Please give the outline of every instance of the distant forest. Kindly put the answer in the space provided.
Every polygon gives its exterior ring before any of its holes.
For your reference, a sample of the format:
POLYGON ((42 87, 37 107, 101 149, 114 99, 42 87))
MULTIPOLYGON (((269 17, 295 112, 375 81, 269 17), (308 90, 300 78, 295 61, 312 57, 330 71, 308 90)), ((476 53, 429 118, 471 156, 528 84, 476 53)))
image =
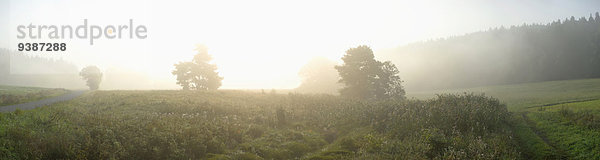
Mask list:
POLYGON ((12 51, 5 49, 0 48, 0 72, 2 72, 2 75, 13 74, 77 74, 78 72, 77 66, 65 60, 61 59, 50 58, 37 56, 32 54, 26 54, 22 52, 16 51, 12 51))
POLYGON ((597 11, 593 16, 577 18, 573 17, 562 20, 557 20, 547 24, 525 24, 517 26, 493 28, 486 31, 471 33, 466 35, 415 43, 390 50, 383 51, 379 53, 382 58, 392 60, 398 67, 401 77, 405 82, 407 90, 423 90, 470 87, 501 84, 508 84, 543 81, 590 78, 600 78, 600 16, 597 11))

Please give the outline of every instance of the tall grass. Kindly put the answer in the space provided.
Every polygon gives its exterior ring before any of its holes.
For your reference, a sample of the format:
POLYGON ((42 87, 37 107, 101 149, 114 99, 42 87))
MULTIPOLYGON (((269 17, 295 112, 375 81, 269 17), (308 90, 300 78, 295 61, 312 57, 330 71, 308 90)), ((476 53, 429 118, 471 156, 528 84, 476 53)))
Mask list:
POLYGON ((234 91, 202 92, 192 91, 94 91, 74 100, 32 110, 0 114, 0 159, 297 159, 391 159, 422 158, 463 159, 467 158, 496 159, 515 159, 520 157, 508 123, 509 114, 505 106, 496 99, 482 95, 468 94, 454 95, 444 94, 430 100, 404 100, 377 102, 344 99, 336 96, 289 94, 265 94, 234 91))

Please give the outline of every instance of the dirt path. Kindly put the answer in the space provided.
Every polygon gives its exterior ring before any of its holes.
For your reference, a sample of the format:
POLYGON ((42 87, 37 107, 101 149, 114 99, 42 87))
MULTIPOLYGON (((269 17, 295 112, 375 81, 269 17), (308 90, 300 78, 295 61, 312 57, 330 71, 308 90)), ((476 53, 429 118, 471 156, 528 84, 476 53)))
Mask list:
POLYGON ((25 103, 6 106, 0 106, 0 112, 12 112, 16 110, 17 109, 26 110, 33 109, 39 107, 48 105, 59 102, 64 101, 70 100, 77 97, 81 95, 86 92, 83 90, 79 90, 75 91, 72 91, 69 93, 55 97, 48 98, 36 101, 25 103))
POLYGON ((527 115, 528 112, 523 112, 521 114, 527 126, 529 126, 536 135, 542 139, 542 141, 552 148, 555 152, 556 159, 569 159, 568 154, 563 150, 550 141, 547 137, 544 132, 543 132, 537 128, 535 122, 529 119, 529 118, 527 115))
POLYGON ((543 107, 552 106, 563 104, 574 103, 585 102, 590 101, 599 100, 599 98, 591 98, 589 99, 583 99, 577 100, 565 101, 561 102, 553 103, 538 105, 527 107, 526 106, 527 110, 529 108, 543 107))
MULTIPOLYGON (((543 142, 552 148, 555 152, 554 155, 558 157, 554 157, 551 159, 570 159, 570 158, 567 151, 553 143, 549 140, 545 133, 536 126, 536 122, 530 119, 527 115, 530 111, 523 111, 519 113, 525 121, 525 123, 537 136, 541 138, 543 142)), ((538 108, 543 109, 543 107, 553 106, 558 105, 564 104, 575 103, 591 101, 598 100, 598 98, 593 98, 589 99, 585 99, 566 101, 554 103, 545 104, 532 106, 531 107, 527 107, 527 109, 534 108, 538 108)))
MULTIPOLYGON (((552 148, 552 149, 557 152, 555 154, 559 157, 554 157, 557 159, 570 159, 567 152, 555 144, 550 141, 545 134, 545 133, 537 128, 536 123, 527 116, 528 112, 529 111, 523 111, 525 112, 521 112, 521 115, 525 121, 526 124, 533 130, 536 135, 542 139, 542 141, 552 148)), ((549 106, 553 106, 563 104, 575 103, 591 101, 598 100, 598 98, 594 98, 592 99, 588 99, 576 100, 560 102, 547 104, 539 105, 528 107, 527 108, 545 107, 549 106)))

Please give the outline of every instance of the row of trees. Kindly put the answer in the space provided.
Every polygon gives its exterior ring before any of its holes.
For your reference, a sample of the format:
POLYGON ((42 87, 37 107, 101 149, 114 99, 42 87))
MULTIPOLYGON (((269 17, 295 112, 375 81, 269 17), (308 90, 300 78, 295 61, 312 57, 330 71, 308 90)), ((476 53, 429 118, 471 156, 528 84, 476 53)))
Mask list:
MULTIPOLYGON (((507 29, 503 27, 456 37, 414 44, 402 47, 395 51, 389 58, 402 65, 414 86, 431 86, 439 88, 426 88, 432 89, 479 86, 493 84, 520 83, 526 82, 600 77, 600 19, 600 13, 588 18, 582 17, 578 19, 571 17, 563 21, 559 20, 543 25, 535 24, 531 25, 513 26, 507 29), (412 64, 417 66, 408 66, 404 64, 412 64)), ((323 65, 316 68, 303 68, 301 73, 304 78, 300 89, 326 86, 339 77, 339 85, 329 85, 329 88, 339 89, 340 95, 351 98, 368 99, 404 98, 405 92, 397 67, 390 61, 382 62, 374 59, 373 51, 367 45, 348 49, 342 59, 345 63, 334 67, 338 75, 331 74, 332 69, 326 67, 333 65, 322 61, 323 65), (330 77, 325 79, 319 79, 323 77, 330 77)), ((205 46, 199 45, 196 49, 197 53, 190 62, 178 62, 172 72, 177 78, 177 83, 185 90, 214 90, 219 88, 224 77, 218 76, 217 65, 209 63, 212 59, 205 46)), ((90 89, 97 89, 103 73, 96 67, 87 67, 79 74, 85 78, 90 89)))
POLYGON ((509 84, 542 81, 575 79, 600 77, 600 35, 600 14, 597 13, 593 16, 577 18, 573 17, 544 24, 525 24, 520 26, 502 27, 455 37, 416 43, 400 47, 382 54, 382 58, 391 60, 402 69, 402 76, 407 82, 406 87, 410 90, 421 90, 470 87, 500 84, 509 84))
MULTIPOLYGON (((395 65, 388 61, 382 62, 375 60, 372 49, 364 45, 346 50, 346 54, 342 59, 345 63, 335 67, 341 78, 339 81, 344 86, 340 91, 340 95, 352 98, 367 99, 384 99, 388 98, 403 99, 405 92, 401 84, 403 82, 398 75, 399 72, 395 65)), ((217 66, 209 63, 212 58, 209 54, 205 46, 200 45, 196 49, 198 52, 190 62, 180 62, 176 64, 172 74, 177 77, 177 84, 181 86, 185 90, 213 90, 218 89, 221 85, 221 81, 223 78, 218 75, 217 66)), ((323 75, 329 72, 319 72, 322 66, 315 68, 303 68, 302 73, 306 73, 308 77, 314 74, 318 74, 314 77, 305 79, 306 85, 317 85, 321 82, 320 77, 332 77, 337 78, 337 75, 323 75)), ((316 63, 323 63, 323 61, 317 61, 316 63)), ((328 65, 324 64, 325 70, 328 65)))
MULTIPOLYGON (((209 55, 206 47, 202 45, 198 45, 196 49, 195 49, 198 53, 193 57, 192 61, 186 62, 180 62, 174 65, 175 69, 171 73, 177 77, 177 84, 182 86, 184 90, 216 90, 221 86, 221 82, 223 78, 218 75, 217 68, 216 64, 210 64, 212 57, 209 55)), ((102 79, 102 73, 98 67, 94 66, 89 66, 81 69, 80 75, 86 82, 87 86, 92 90, 97 90, 102 79)))

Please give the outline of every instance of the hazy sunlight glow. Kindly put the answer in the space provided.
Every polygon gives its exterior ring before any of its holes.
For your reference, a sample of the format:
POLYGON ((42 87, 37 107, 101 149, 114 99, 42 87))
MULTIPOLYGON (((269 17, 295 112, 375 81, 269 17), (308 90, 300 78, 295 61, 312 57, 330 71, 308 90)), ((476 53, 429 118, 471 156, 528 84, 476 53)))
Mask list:
MULTIPOLYGON (((271 0, 249 1, 101 1, 89 1, 65 0, 51 1, 33 0, 32 4, 13 0, 10 4, 11 12, 19 11, 20 15, 13 15, 8 28, 12 29, 21 24, 79 24, 84 18, 99 25, 116 24, 133 19, 138 23, 146 25, 148 38, 144 40, 95 40, 93 46, 86 45, 86 41, 72 40, 73 47, 66 53, 45 56, 60 58, 71 61, 81 67, 88 65, 97 65, 104 70, 115 70, 123 72, 135 72, 149 79, 140 89, 176 89, 175 78, 171 73, 176 62, 190 60, 195 53, 194 48, 197 43, 207 45, 219 69, 220 75, 224 77, 222 88, 244 88, 249 89, 294 88, 299 85, 298 70, 312 58, 318 56, 338 61, 346 49, 360 45, 369 45, 375 50, 395 47, 412 42, 468 33, 502 25, 521 24, 525 22, 534 22, 545 23, 567 15, 580 14, 572 11, 551 12, 552 8, 534 12, 527 10, 533 7, 559 8, 557 2, 528 2, 510 1, 503 5, 499 5, 492 1, 471 1, 467 4, 454 1, 305 1, 286 2, 271 0), (507 12, 509 7, 514 12, 532 12, 519 17, 507 12)), ((573 7, 583 13, 592 13, 574 4, 559 4, 573 7)), ((16 41, 11 39, 7 48, 15 49, 16 41)), ((39 41, 49 42, 53 40, 43 39, 39 41)), ((118 89, 108 87, 104 89, 118 89)))

